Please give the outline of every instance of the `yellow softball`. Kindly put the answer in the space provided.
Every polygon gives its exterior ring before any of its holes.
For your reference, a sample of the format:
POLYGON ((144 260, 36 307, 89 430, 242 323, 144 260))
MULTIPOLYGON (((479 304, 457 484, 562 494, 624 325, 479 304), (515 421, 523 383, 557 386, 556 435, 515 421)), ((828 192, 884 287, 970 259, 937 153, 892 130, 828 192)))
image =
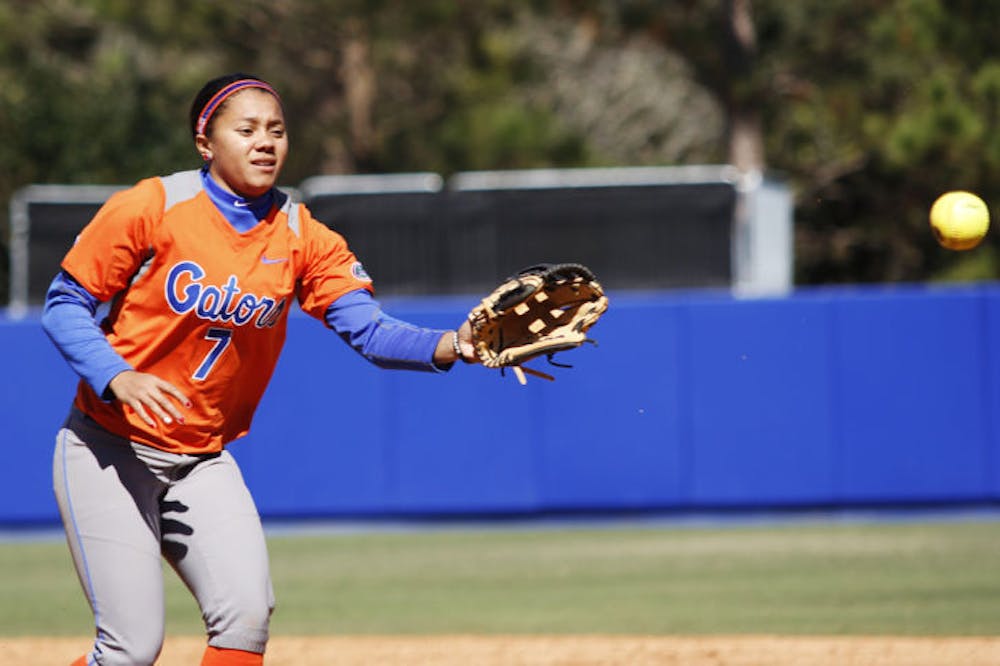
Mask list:
POLYGON ((981 242, 988 230, 990 218, 989 209, 983 200, 975 194, 965 191, 951 191, 941 195, 933 204, 930 211, 930 225, 937 241, 944 248, 957 251, 973 249, 981 242))

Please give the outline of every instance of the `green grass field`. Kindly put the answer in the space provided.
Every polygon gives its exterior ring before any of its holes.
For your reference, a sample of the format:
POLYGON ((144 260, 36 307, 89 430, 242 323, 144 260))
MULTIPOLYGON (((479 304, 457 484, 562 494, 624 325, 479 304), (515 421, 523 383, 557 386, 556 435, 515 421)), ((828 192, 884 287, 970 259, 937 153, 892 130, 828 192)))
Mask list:
MULTIPOLYGON (((929 523, 799 523, 708 528, 659 526, 636 528, 450 530, 269 537, 274 584, 278 602, 272 630, 276 634, 609 633, 652 634, 997 635, 1000 631, 1000 521, 929 523)), ((0 543, 0 635, 89 635, 91 621, 63 542, 0 543)), ((166 570, 168 633, 201 634, 200 619, 196 606, 173 572, 166 570)))

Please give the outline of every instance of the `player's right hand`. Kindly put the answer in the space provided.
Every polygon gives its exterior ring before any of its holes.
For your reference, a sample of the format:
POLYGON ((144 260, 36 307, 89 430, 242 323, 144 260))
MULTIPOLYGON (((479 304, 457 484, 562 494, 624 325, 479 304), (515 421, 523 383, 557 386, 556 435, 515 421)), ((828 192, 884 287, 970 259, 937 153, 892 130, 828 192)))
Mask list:
POLYGON ((119 401, 129 406, 151 427, 157 426, 150 412, 166 425, 176 421, 183 424, 184 418, 174 401, 185 407, 191 407, 191 401, 174 385, 154 375, 127 369, 115 376, 108 386, 119 401))

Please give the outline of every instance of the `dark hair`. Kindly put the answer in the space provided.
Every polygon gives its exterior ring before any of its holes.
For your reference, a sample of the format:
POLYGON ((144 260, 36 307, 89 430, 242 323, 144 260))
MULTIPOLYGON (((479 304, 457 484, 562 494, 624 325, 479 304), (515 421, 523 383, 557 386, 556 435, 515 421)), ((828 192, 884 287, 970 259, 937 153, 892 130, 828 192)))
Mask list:
MULTIPOLYGON (((236 72, 215 78, 207 82, 196 95, 192 103, 189 113, 190 128, 193 137, 196 136, 199 117, 206 104, 220 91, 228 85, 241 80, 252 80, 267 84, 267 82, 253 75, 241 72, 236 72)), ((227 102, 224 100, 215 111, 213 118, 222 110, 227 102)), ((212 118, 203 131, 208 136, 212 123, 212 118)))

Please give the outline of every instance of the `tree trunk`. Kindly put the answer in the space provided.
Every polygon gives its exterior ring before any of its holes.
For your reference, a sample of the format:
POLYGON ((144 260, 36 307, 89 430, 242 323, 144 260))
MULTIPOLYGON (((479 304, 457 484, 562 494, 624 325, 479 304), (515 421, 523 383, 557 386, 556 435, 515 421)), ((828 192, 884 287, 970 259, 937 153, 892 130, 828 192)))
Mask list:
POLYGON ((730 83, 730 92, 727 106, 728 118, 728 160, 742 172, 761 171, 765 165, 763 130, 753 91, 752 79, 757 51, 756 36, 752 13, 751 0, 727 0, 726 7, 728 24, 726 52, 733 78, 730 83))
POLYGON ((364 165, 370 162, 376 144, 373 118, 373 112, 376 94, 375 72, 371 62, 369 38, 366 31, 361 25, 353 25, 343 49, 343 57, 341 71, 349 123, 349 146, 355 165, 364 165))

